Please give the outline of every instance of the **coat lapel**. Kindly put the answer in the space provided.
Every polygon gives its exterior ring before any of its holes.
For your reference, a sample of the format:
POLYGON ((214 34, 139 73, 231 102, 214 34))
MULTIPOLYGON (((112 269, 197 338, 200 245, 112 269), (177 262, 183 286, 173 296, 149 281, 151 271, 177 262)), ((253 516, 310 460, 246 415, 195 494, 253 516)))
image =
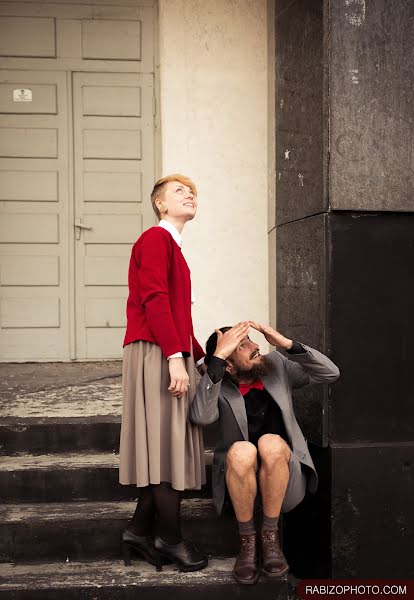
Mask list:
POLYGON ((287 393, 286 388, 276 372, 272 372, 263 378, 263 383, 265 388, 270 394, 279 406, 282 412, 285 412, 289 410, 288 396, 287 393))
POLYGON ((225 378, 222 383, 221 390, 223 396, 229 404, 234 414, 235 418, 245 440, 248 440, 248 432, 247 417, 245 407, 244 399, 236 385, 231 382, 228 378, 225 378))

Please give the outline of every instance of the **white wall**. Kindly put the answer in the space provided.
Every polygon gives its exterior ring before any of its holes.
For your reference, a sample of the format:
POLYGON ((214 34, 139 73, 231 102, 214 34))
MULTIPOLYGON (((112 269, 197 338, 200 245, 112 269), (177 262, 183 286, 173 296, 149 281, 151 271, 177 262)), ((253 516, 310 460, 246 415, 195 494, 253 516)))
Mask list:
POLYGON ((196 220, 186 225, 183 250, 192 272, 192 281, 197 301, 192 311, 196 335, 202 345, 215 327, 235 323, 245 317, 267 323, 269 311, 267 197, 267 4, 265 0, 159 0, 161 156, 161 175, 179 171, 193 178, 199 189, 199 210, 196 220))

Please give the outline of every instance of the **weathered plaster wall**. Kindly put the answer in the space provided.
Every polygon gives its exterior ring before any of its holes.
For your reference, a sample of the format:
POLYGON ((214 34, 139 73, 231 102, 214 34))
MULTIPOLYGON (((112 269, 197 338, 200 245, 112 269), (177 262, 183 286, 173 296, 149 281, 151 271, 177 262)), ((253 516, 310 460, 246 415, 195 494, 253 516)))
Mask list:
POLYGON ((199 210, 196 220, 188 224, 184 232, 184 253, 191 268, 193 286, 197 300, 193 310, 196 335, 203 344, 215 326, 234 323, 245 317, 267 322, 269 309, 267 211, 267 0, 159 0, 161 154, 162 173, 183 172, 194 178, 199 190, 199 210))

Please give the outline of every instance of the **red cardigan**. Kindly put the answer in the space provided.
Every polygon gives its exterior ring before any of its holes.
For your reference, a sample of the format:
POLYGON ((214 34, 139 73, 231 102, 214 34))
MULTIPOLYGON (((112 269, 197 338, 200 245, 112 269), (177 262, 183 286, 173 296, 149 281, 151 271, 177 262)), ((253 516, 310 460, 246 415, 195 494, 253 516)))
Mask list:
POLYGON ((134 341, 143 340, 158 344, 166 357, 180 351, 189 356, 192 344, 194 357, 196 361, 204 356, 204 352, 194 336, 191 312, 191 289, 190 272, 180 248, 168 231, 161 227, 156 226, 147 230, 141 235, 132 248, 128 277, 129 293, 127 304, 127 325, 124 346, 134 341))

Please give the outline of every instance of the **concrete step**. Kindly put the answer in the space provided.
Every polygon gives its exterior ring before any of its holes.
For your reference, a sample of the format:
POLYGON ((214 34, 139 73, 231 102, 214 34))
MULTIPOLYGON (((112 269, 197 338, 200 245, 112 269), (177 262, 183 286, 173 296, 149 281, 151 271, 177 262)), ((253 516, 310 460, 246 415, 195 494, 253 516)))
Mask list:
MULTIPOLYGON (((119 456, 114 453, 81 452, 39 455, 23 454, 2 457, 0 463, 0 499, 4 502, 58 502, 72 500, 82 501, 93 500, 132 500, 138 497, 136 486, 125 486, 118 483, 119 456)), ((212 451, 205 451, 207 478, 207 485, 201 490, 184 492, 184 497, 201 497, 210 495, 211 479, 211 465, 213 457, 212 451)))
MULTIPOLYGON (((121 533, 132 516, 136 506, 135 502, 73 502, 69 503, 10 504, 0 506, 0 562, 8 562, 38 560, 58 560, 56 561, 108 558, 120 559, 121 554, 120 541, 121 533)), ((236 522, 234 516, 228 515, 219 518, 210 499, 183 499, 181 510, 183 534, 191 540, 206 553, 217 556, 230 556, 238 553, 238 535, 236 522)))
POLYGON ((2 454, 29 452, 33 454, 87 450, 94 451, 118 451, 122 404, 121 381, 112 379, 76 385, 69 385, 59 388, 52 388, 19 394, 0 404, 0 431, 2 443, 0 449, 2 454))
MULTIPOLYGON (((68 452, 87 450, 92 451, 118 451, 122 406, 122 394, 120 380, 109 379, 95 382, 23 393, 0 401, 0 455, 28 452, 32 454, 68 452)), ((217 437, 217 423, 204 429, 205 447, 214 447, 217 437)))
POLYGON ((0 455, 10 455, 22 453, 41 454, 46 451, 52 453, 81 451, 110 452, 119 452, 120 423, 118 418, 90 417, 86 419, 70 419, 66 418, 60 419, 53 418, 49 419, 3 419, 0 425, 0 455))
POLYGON ((104 561, 36 564, 28 565, 0 564, 0 577, 2 581, 0 588, 0 600, 8 600, 125 600, 168 600, 173 597, 177 600, 212 600, 234 600, 242 598, 259 598, 263 600, 288 600, 288 585, 286 579, 271 581, 262 576, 256 586, 240 586, 234 580, 231 574, 234 562, 234 558, 216 558, 211 560, 208 567, 201 571, 185 574, 179 572, 174 566, 166 566, 161 573, 157 573, 153 567, 143 562, 136 562, 130 567, 125 567, 118 562, 104 561))

